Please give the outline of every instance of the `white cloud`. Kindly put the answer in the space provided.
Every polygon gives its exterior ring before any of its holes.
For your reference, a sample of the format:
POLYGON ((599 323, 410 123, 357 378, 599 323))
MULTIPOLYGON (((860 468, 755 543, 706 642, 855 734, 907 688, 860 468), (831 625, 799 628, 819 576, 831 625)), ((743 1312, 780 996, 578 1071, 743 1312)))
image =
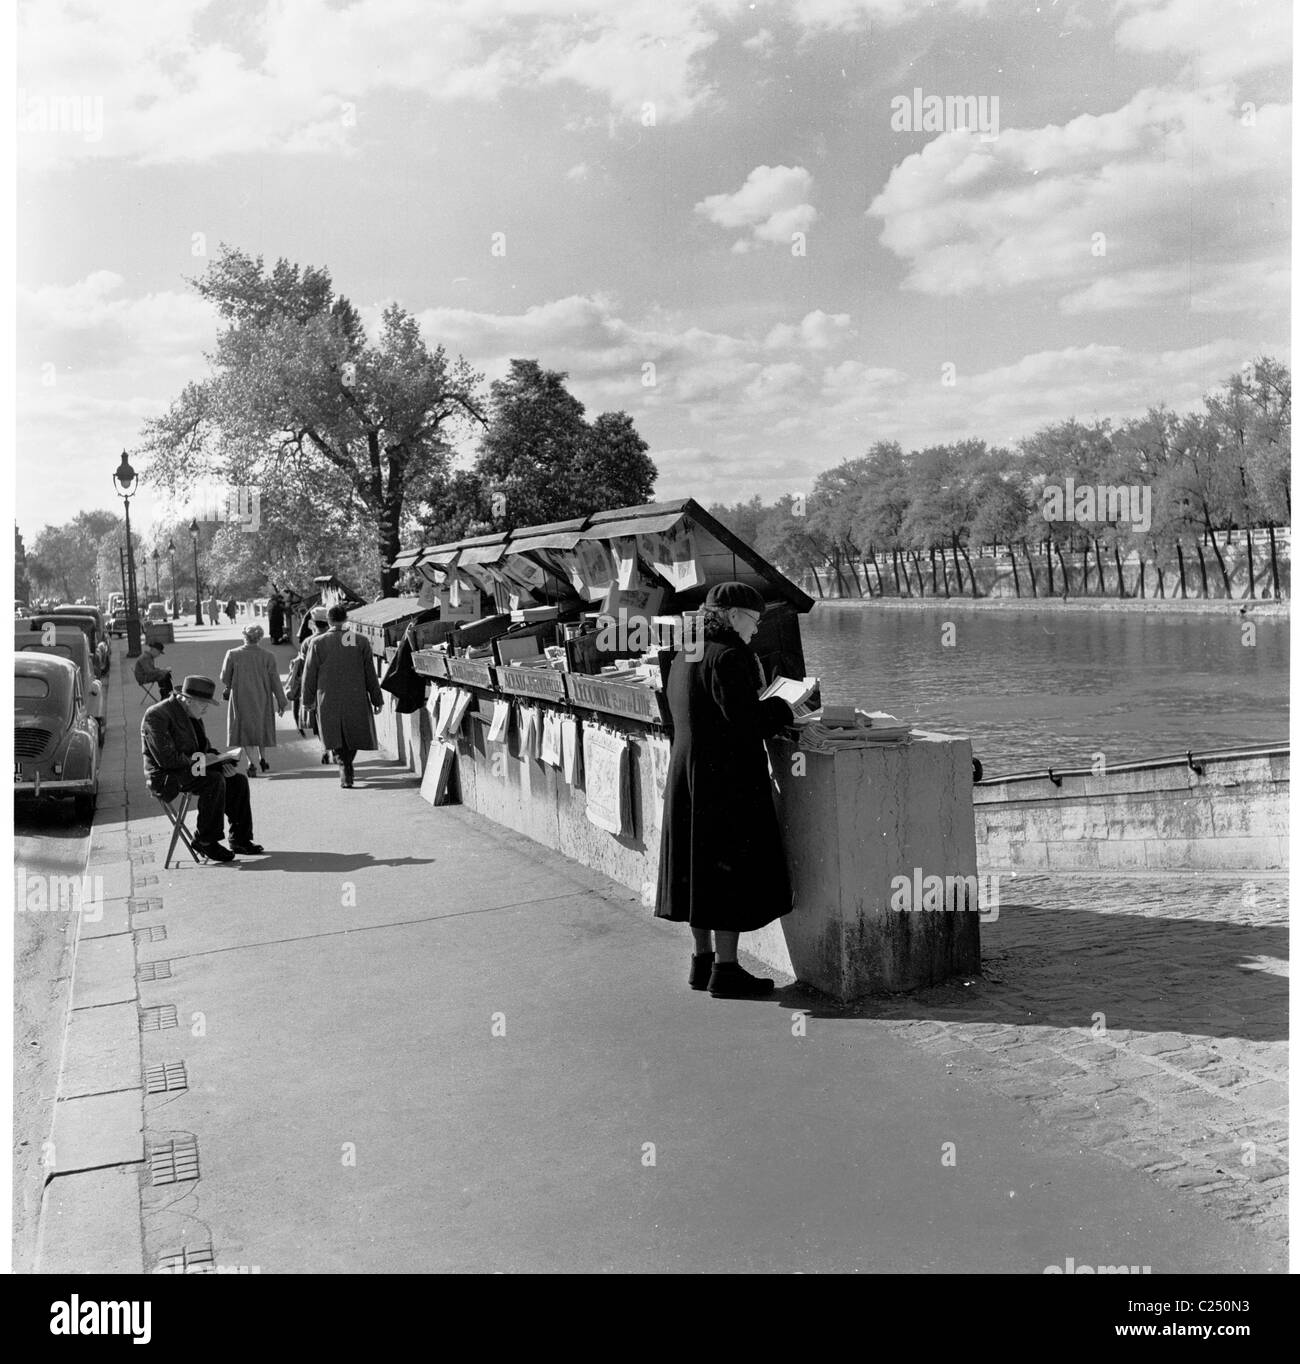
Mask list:
POLYGON ((775 47, 775 36, 768 28, 762 28, 756 33, 742 42, 742 48, 753 53, 761 59, 770 56, 775 47))
POLYGON ((793 233, 806 231, 817 218, 817 210, 807 201, 812 189, 812 174, 802 167, 760 165, 750 172, 741 188, 730 194, 722 193, 709 196, 695 205, 695 211, 713 223, 728 229, 751 228, 753 236, 739 239, 732 249, 738 253, 748 250, 754 242, 789 244, 793 233))
POLYGON ((779 324, 772 328, 765 339, 764 346, 768 349, 782 349, 795 346, 811 350, 823 350, 844 339, 850 333, 850 315, 846 313, 830 315, 821 310, 814 310, 806 315, 798 325, 779 324))
MULTIPOLYGON (((1143 89, 1119 110, 1034 130, 1005 129, 995 142, 980 142, 961 132, 941 135, 897 166, 867 212, 882 222, 881 243, 911 264, 903 287, 944 297, 1032 285, 1071 291, 1060 306, 1071 313, 1143 302, 1218 309, 1232 299, 1215 281, 1259 279, 1259 261, 1276 259, 1287 241, 1286 200, 1277 187, 1289 181, 1289 108, 1261 106, 1252 125, 1243 123, 1230 91, 1218 87, 1191 92, 1143 89)), ((1241 295, 1239 307, 1256 307, 1261 300, 1241 295)))
POLYGON ((1116 44, 1131 51, 1187 53, 1192 63, 1192 73, 1198 82, 1214 82, 1236 78, 1264 68, 1289 66, 1292 49, 1291 0, 1219 0, 1208 5, 1204 0, 1119 0, 1118 11, 1126 16, 1116 30, 1116 44))
POLYGON ((584 162, 580 162, 571 167, 565 174, 566 181, 577 183, 583 182, 589 178, 590 172, 590 167, 584 162))

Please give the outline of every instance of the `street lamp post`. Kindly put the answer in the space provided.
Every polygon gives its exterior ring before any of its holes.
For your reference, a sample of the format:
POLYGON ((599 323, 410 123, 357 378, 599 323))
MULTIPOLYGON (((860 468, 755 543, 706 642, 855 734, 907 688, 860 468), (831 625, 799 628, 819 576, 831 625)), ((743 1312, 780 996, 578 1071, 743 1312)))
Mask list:
POLYGON ((170 536, 167 548, 169 557, 170 577, 172 592, 172 618, 176 618, 178 614, 178 599, 174 560, 175 550, 174 540, 170 536))
POLYGON ((129 463, 127 453, 123 451, 120 464, 113 477, 116 492, 123 499, 125 511, 127 587, 127 658, 139 657, 141 652, 141 628, 139 616, 135 565, 132 545, 129 509, 130 498, 136 490, 138 482, 137 475, 129 463))
POLYGON ((194 561, 195 593, 195 626, 203 626, 203 621, 201 606, 201 589, 199 577, 198 554, 199 526, 196 517, 190 524, 194 561))
POLYGON ((152 553, 152 557, 155 576, 155 599, 160 601, 164 598, 161 589, 159 566, 160 555, 159 551, 156 547, 152 553))

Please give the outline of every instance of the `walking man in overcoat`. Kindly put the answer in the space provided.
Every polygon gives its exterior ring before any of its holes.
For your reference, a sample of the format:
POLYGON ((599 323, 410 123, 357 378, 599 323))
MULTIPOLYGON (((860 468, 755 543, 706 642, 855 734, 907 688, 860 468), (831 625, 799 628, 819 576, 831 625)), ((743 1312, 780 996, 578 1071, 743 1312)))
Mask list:
POLYGON ((350 788, 354 785, 353 761, 358 750, 375 750, 378 746, 373 717, 382 711, 383 701, 369 641, 347 626, 347 609, 336 605, 327 610, 328 630, 309 642, 302 684, 302 706, 316 709, 322 745, 336 754, 339 762, 341 787, 350 788))

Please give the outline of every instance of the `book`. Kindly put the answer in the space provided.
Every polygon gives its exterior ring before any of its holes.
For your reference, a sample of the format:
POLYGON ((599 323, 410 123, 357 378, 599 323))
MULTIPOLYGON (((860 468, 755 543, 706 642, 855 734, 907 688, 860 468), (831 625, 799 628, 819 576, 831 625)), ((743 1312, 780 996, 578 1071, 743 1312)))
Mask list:
POLYGON ((775 697, 785 700, 797 714, 799 708, 803 707, 819 684, 819 679, 815 677, 806 677, 799 681, 777 675, 760 694, 761 701, 775 697))

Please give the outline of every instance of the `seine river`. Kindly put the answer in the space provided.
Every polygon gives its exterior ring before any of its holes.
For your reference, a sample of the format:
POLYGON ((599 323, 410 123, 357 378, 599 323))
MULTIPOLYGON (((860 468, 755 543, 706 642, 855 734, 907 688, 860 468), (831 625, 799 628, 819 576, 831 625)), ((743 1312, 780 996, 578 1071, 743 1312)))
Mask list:
POLYGON ((1234 613, 1206 615, 1177 613, 892 609, 818 604, 801 622, 807 672, 822 679, 823 700, 886 711, 924 728, 968 736, 988 778, 1036 767, 1089 765, 1099 750, 1110 763, 1192 749, 1282 740, 1288 737, 1289 619, 1282 617, 1257 617, 1254 647, 1243 645, 1243 620, 1234 613), (945 621, 956 631, 950 647, 942 642, 945 621))

